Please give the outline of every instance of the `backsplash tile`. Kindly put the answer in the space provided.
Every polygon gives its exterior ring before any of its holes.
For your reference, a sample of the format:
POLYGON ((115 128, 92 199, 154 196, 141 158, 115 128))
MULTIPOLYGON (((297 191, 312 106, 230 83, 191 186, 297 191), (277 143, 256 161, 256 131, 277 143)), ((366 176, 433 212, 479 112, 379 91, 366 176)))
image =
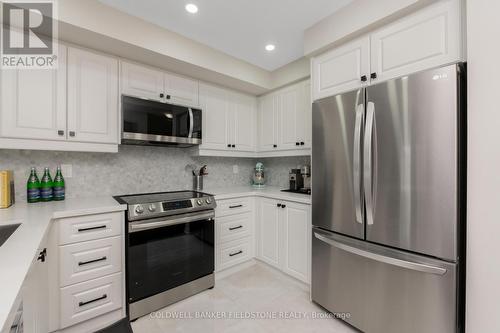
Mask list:
POLYGON ((192 188, 192 174, 186 170, 186 165, 194 164, 200 167, 207 164, 209 175, 203 180, 206 188, 249 185, 255 164, 258 160, 264 163, 267 173, 268 184, 274 186, 288 187, 288 170, 299 164, 308 163, 309 158, 299 157, 252 159, 240 158, 200 157, 194 156, 192 149, 136 146, 120 146, 119 153, 57 152, 47 151, 9 150, 0 150, 0 169, 14 169, 16 192, 16 200, 22 202, 26 201, 26 183, 31 165, 35 166, 41 179, 44 166, 50 166, 52 177, 58 164, 72 164, 73 172, 73 178, 66 178, 67 197, 87 197, 97 195, 114 195, 149 192, 184 190, 192 188), (233 165, 238 165, 239 173, 233 175, 233 165))

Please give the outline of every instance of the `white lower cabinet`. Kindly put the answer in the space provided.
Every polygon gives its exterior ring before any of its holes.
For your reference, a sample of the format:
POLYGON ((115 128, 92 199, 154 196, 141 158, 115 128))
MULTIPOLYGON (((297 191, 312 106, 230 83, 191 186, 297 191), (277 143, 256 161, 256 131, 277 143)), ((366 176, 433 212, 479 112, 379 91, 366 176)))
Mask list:
POLYGON ((259 200, 258 228, 258 252, 257 257, 261 260, 308 284, 310 280, 310 265, 311 247, 310 243, 311 233, 311 217, 310 205, 303 204, 273 199, 263 198, 259 200))
POLYGON ((215 270, 218 272, 254 258, 254 222, 255 218, 254 209, 254 199, 249 197, 222 200, 217 200, 215 233, 216 231, 215 251, 216 265, 215 270))
POLYGON ((70 333, 93 332, 110 325, 125 316, 125 304, 124 235, 123 231, 124 219, 124 212, 111 212, 100 214, 64 218, 53 221, 53 226, 49 235, 47 251, 50 256, 47 286, 50 291, 48 306, 50 310, 48 332, 66 332, 70 333))
POLYGON ((222 200, 217 200, 216 217, 216 273, 220 271, 247 261, 255 257, 293 277, 306 283, 310 283, 311 229, 311 210, 310 205, 271 198, 254 196, 256 197, 241 197, 222 200))

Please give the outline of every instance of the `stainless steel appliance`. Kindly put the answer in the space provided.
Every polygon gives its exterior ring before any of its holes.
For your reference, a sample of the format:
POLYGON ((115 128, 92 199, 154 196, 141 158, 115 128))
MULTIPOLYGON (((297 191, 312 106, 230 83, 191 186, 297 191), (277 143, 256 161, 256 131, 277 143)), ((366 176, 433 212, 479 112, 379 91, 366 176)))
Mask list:
POLYGON ((201 144, 202 134, 202 110, 193 108, 127 96, 122 96, 122 117, 123 121, 122 132, 122 144, 149 145, 174 145, 180 147, 187 147, 201 144))
POLYGON ((303 186, 302 186, 304 191, 310 191, 311 187, 311 175, 310 166, 308 165, 304 165, 300 170, 301 175, 302 179, 303 186))
POLYGON ((292 191, 300 191, 303 187, 303 178, 301 174, 301 170, 299 169, 291 169, 291 170, 289 174, 289 189, 292 191))
POLYGON ((465 237, 465 143, 466 137, 465 64, 457 64, 411 75, 318 101, 313 104, 312 193, 313 230, 312 251, 312 300, 330 311, 351 314, 344 320, 364 332, 377 333, 463 332, 464 305, 465 237))
POLYGON ((127 284, 128 314, 132 320, 214 286, 214 210, 216 206, 214 197, 208 194, 192 191, 158 193, 117 196, 115 200, 128 206, 126 217, 127 226, 126 277, 127 284))

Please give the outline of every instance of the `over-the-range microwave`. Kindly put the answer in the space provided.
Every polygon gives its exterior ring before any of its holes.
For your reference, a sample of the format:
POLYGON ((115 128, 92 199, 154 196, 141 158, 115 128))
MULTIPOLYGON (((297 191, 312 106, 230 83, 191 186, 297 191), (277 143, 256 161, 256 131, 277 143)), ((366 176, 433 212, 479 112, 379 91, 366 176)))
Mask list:
POLYGON ((202 110, 189 107, 122 95, 122 144, 147 145, 173 145, 181 147, 187 147, 201 144, 202 140, 202 110))

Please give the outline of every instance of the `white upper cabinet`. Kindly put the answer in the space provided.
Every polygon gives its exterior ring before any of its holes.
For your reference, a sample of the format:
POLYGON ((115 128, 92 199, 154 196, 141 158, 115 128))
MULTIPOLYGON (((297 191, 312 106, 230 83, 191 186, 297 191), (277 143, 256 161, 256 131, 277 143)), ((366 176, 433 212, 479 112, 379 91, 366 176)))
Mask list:
POLYGON ((76 48, 68 48, 68 136, 71 141, 82 142, 110 143, 118 144, 118 60, 111 57, 76 48))
POLYGON ((377 80, 372 82, 382 81, 442 65, 460 61, 462 57, 462 33, 460 21, 461 15, 460 1, 441 1, 414 14, 382 28, 371 35, 371 71, 377 75, 377 80))
POLYGON ((169 103, 178 104, 188 106, 199 107, 199 85, 198 81, 183 77, 172 74, 166 73, 164 77, 165 91, 165 97, 169 103))
POLYGON ((122 94, 126 95, 182 105, 195 107, 199 107, 199 85, 198 81, 175 74, 164 72, 160 70, 124 61, 121 61, 121 90, 122 94))
POLYGON ((263 152, 284 151, 289 151, 293 150, 299 152, 302 150, 310 148, 311 124, 311 114, 312 106, 310 102, 310 81, 307 80, 282 89, 260 98, 259 117, 259 151, 263 152))
POLYGON ((312 67, 313 91, 315 100, 334 95, 361 87, 364 81, 364 76, 367 80, 370 74, 370 38, 367 36, 362 38, 355 40, 312 59, 312 67))
POLYGON ((56 140, 66 140, 66 49, 65 45, 58 45, 58 69, 6 69, 1 71, 0 83, 1 87, 0 131, 1 137, 29 139, 56 140))
POLYGON ((256 149, 256 99, 253 97, 241 94, 233 93, 231 97, 230 110, 230 132, 231 148, 240 151, 254 152, 256 149))
POLYGON ((255 152, 256 146, 256 98, 251 96, 238 93, 222 88, 203 83, 200 83, 200 105, 203 115, 202 144, 199 149, 207 155, 214 154, 213 150, 225 156, 231 156, 232 152, 244 153, 249 152, 255 152))
POLYGON ((315 57, 311 61, 312 67, 313 99, 316 100, 362 87, 363 83, 372 84, 440 66, 465 60, 462 1, 458 0, 442 0, 377 30, 370 34, 315 57))
POLYGON ((226 90, 218 87, 202 83, 200 85, 200 106, 202 110, 202 142, 201 149, 216 150, 225 150, 227 147, 229 139, 229 134, 228 130, 229 126, 229 106, 228 95, 226 90))
POLYGON ((279 100, 278 96, 274 95, 268 95, 261 98, 259 102, 259 151, 272 151, 277 148, 278 138, 278 108, 279 100))
POLYGON ((146 98, 159 101, 162 100, 164 92, 164 76, 162 72, 151 68, 126 62, 121 62, 121 84, 122 94, 132 96, 146 98))

